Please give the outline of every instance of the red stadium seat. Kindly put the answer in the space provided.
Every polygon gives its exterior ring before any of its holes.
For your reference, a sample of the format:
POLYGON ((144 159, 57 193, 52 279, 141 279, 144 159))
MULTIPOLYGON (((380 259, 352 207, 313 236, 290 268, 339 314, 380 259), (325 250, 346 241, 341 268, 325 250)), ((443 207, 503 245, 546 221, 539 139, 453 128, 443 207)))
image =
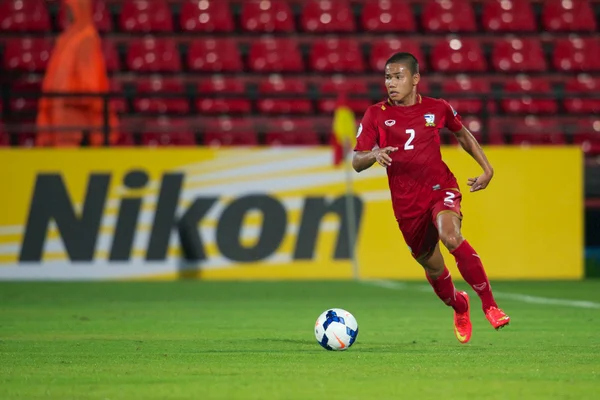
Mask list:
POLYGON ((46 32, 51 29, 50 18, 44 0, 4 0, 0 2, 0 32, 46 32))
POLYGON ((173 31, 173 25, 171 12, 167 2, 164 0, 125 0, 122 8, 120 14, 119 24, 122 31, 131 32, 169 32, 173 31))
POLYGON ((33 72, 42 72, 45 70, 50 57, 53 46, 50 40, 39 38, 22 38, 20 39, 11 39, 7 41, 4 53, 4 69, 9 70, 33 72))
POLYGON ((565 136, 558 120, 551 118, 540 118, 533 115, 529 115, 523 118, 512 119, 509 124, 511 133, 510 137, 510 143, 520 145, 562 145, 566 144, 565 136))
POLYGON ((258 108, 261 113, 270 114, 304 114, 311 113, 313 109, 311 102, 305 98, 308 94, 306 85, 303 80, 295 79, 285 79, 278 75, 271 75, 270 77, 259 84, 259 89, 260 98, 257 103, 258 108), (268 97, 271 95, 277 95, 277 97, 268 97), (290 95, 289 99, 284 95, 290 95))
POLYGON ((110 40, 104 39, 102 42, 102 48, 106 66, 107 72, 113 72, 121 70, 121 65, 118 52, 116 48, 114 43, 110 40))
POLYGON ((600 70, 600 40, 597 38, 584 38, 577 36, 573 36, 567 39, 558 39, 555 44, 553 55, 553 64, 555 69, 565 71, 596 71, 600 70))
POLYGON ((312 70, 322 72, 364 72, 365 66, 359 43, 351 39, 337 39, 331 38, 327 39, 317 40, 313 45, 310 54, 310 65, 312 70))
POLYGON ((405 2, 399 2, 391 0, 367 0, 365 3, 361 13, 361 23, 362 27, 365 31, 378 32, 414 32, 416 28, 414 17, 409 3, 405 2))
POLYGON ((284 146, 307 145, 313 146, 319 144, 319 137, 314 128, 313 122, 309 119, 297 119, 283 118, 281 119, 271 119, 268 123, 265 136, 266 144, 272 146, 284 146))
MULTIPOLYGON (((503 135, 492 130, 491 132, 483 132, 484 127, 482 122, 479 117, 473 116, 467 116, 462 118, 462 123, 473 135, 479 143, 490 145, 504 145, 503 135)), ((454 135, 445 128, 442 132, 442 136, 449 138, 445 141, 452 145, 459 145, 458 141, 454 135)))
POLYGON ((303 31, 316 33, 333 32, 354 32, 356 29, 353 13, 347 0, 307 0, 304 4, 300 20, 300 24, 303 31))
POLYGON ((249 53, 248 62, 251 69, 258 72, 299 72, 304 71, 304 67, 302 57, 297 42, 292 39, 280 39, 268 38, 257 40, 252 42, 249 53))
POLYGON ((252 146, 258 144, 257 136, 253 124, 247 119, 234 119, 224 117, 209 122, 205 129, 203 142, 205 145, 216 146, 245 145, 252 146))
POLYGON ((490 85, 488 80, 484 79, 470 78, 468 75, 460 74, 445 80, 442 85, 443 97, 450 103, 453 108, 461 114, 472 114, 482 112, 484 102, 480 98, 490 92, 490 85), (463 95, 474 94, 473 98, 466 97, 456 98, 451 97, 454 93, 463 95))
POLYGON ((187 32, 234 32, 234 22, 230 7, 227 0, 185 0, 181 7, 180 16, 180 25, 182 29, 187 32))
POLYGON ((575 31, 585 31, 592 32, 596 30, 595 14, 590 4, 587 0, 548 0, 543 2, 542 19, 544 30, 553 32, 560 31, 566 32, 575 31))
POLYGON ((555 100, 546 98, 540 98, 532 97, 531 94, 544 94, 548 96, 552 96, 552 90, 547 80, 543 78, 533 78, 523 75, 519 75, 514 78, 507 81, 504 86, 504 92, 512 94, 523 94, 523 96, 518 98, 512 97, 506 97, 501 102, 501 107, 506 112, 515 113, 541 114, 546 113, 556 113, 558 110, 558 106, 555 100))
POLYGON ((156 120, 146 121, 146 127, 142 135, 142 144, 146 146, 195 146, 196 144, 195 136, 187 121, 183 120, 172 119, 165 117, 161 117, 156 120))
POLYGON ((183 84, 179 79, 166 79, 159 77, 154 77, 147 80, 138 80, 136 88, 137 96, 134 102, 134 110, 137 112, 158 114, 169 113, 177 113, 184 114, 189 111, 188 101, 185 97, 185 92, 183 84), (181 97, 145 97, 144 93, 159 94, 181 94, 181 97))
POLYGON ((600 99, 596 99, 583 97, 577 97, 577 93, 584 93, 592 95, 600 93, 600 78, 594 78, 587 74, 581 74, 576 77, 570 79, 566 82, 565 91, 569 96, 564 101, 565 109, 570 113, 591 113, 600 114, 600 99))
POLYGON ((336 75, 322 82, 319 89, 321 95, 318 104, 318 108, 321 113, 333 113, 338 105, 338 100, 336 94, 342 93, 348 96, 346 100, 348 107, 358 114, 363 114, 372 103, 369 99, 369 88, 363 79, 354 79, 341 75, 336 75), (360 98, 351 98, 350 95, 360 96, 360 98), (326 98, 322 97, 325 94, 330 96, 326 98))
POLYGON ((197 101, 196 105, 199 110, 204 113, 210 113, 214 114, 223 113, 249 113, 251 110, 251 102, 246 97, 246 89, 244 84, 236 78, 228 79, 221 76, 214 76, 209 79, 201 82, 198 86, 198 92, 200 97, 197 101), (227 97, 219 95, 225 93, 233 96, 227 97), (212 95, 203 97, 203 93, 212 95))
POLYGON ((212 39, 196 40, 192 42, 189 48, 187 60, 188 66, 192 71, 213 72, 235 72, 243 70, 240 52, 235 41, 231 39, 221 38, 223 39, 212 39))
POLYGON ((546 70, 546 63, 543 51, 539 40, 531 38, 525 39, 511 38, 502 39, 495 43, 492 53, 492 64, 497 71, 510 72, 537 72, 546 70))
POLYGON ((453 38, 448 40, 441 40, 434 46, 432 54, 432 65, 435 70, 446 72, 481 72, 487 69, 484 55, 478 42, 471 39, 463 39, 453 38))
POLYGON ((10 145, 10 138, 9 134, 5 131, 4 126, 4 125, 1 121, 0 123, 0 147, 5 147, 10 145))
POLYGON ((11 110, 18 113, 37 112, 39 97, 30 95, 41 92, 42 88, 42 80, 38 77, 30 75, 24 79, 13 82, 10 86, 11 93, 10 104, 11 110))
POLYGON ((421 14, 422 25, 427 32, 472 32, 476 31, 475 15, 472 6, 468 0, 436 0, 426 3, 421 14))
POLYGON ((534 12, 529 0, 491 0, 483 4, 483 8, 482 23, 485 30, 493 32, 532 32, 536 31, 536 25, 534 12))
POLYGON ((585 153, 592 155, 596 155, 600 154, 600 118, 592 118, 583 120, 577 119, 575 131, 573 134, 573 143, 580 146, 585 153))
POLYGON ((288 2, 281 0, 264 0, 259 2, 243 2, 241 14, 241 25, 244 30, 250 32, 292 32, 295 30, 293 13, 288 2))
POLYGON ((370 66, 372 70, 383 73, 386 61, 395 53, 400 52, 408 52, 414 55, 417 59, 419 61, 420 69, 424 70, 426 66, 425 63, 425 58, 418 44, 412 40, 388 39, 381 39, 374 42, 371 49, 370 60, 370 66))
POLYGON ((111 106, 114 111, 118 113, 123 113, 127 111, 127 106, 125 100, 123 96, 123 89, 120 81, 114 80, 114 79, 110 81, 110 92, 121 94, 117 97, 112 98, 111 102, 111 106))
POLYGON ((179 72, 181 69, 181 65, 179 53, 174 41, 170 39, 156 38, 148 38, 131 41, 127 54, 127 65, 130 70, 137 72, 179 72))
MULTIPOLYGON (((98 31, 103 33, 107 32, 111 32, 113 29, 112 17, 104 0, 93 0, 93 19, 95 27, 98 31)), ((58 16, 58 22, 60 29, 65 29, 68 25, 67 14, 64 6, 60 8, 58 16)))

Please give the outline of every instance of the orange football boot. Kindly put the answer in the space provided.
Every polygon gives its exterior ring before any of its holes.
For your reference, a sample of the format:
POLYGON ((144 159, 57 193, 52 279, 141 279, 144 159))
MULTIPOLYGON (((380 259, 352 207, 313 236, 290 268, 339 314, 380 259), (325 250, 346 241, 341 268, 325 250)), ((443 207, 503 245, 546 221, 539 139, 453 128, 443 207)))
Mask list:
POLYGON ((488 320, 494 329, 498 330, 508 325, 510 321, 510 317, 502 310, 496 307, 491 307, 485 311, 485 315, 488 320))
POLYGON ((460 313, 454 312, 454 331, 455 335, 460 343, 465 344, 470 340, 472 332, 472 324, 470 320, 470 304, 469 297, 467 293, 463 291, 460 291, 456 294, 464 297, 467 303, 467 309, 464 313, 460 313))

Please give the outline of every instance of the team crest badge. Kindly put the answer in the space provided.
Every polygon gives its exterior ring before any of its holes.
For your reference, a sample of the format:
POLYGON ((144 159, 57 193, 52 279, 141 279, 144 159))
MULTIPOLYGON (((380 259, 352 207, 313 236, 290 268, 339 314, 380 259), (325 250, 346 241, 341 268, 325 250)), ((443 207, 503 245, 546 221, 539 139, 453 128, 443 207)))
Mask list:
POLYGON ((427 127, 435 127, 435 115, 430 113, 424 115, 425 121, 426 122, 425 125, 427 127))

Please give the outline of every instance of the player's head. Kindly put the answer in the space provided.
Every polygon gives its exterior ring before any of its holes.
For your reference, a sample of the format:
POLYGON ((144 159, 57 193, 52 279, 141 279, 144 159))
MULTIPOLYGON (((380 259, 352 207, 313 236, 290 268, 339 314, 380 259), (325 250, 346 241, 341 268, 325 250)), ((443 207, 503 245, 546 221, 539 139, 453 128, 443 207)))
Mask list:
POLYGON ((385 67, 385 83, 390 99, 395 102, 402 102, 405 98, 411 94, 420 80, 419 67, 418 61, 415 56, 410 53, 402 52, 392 55, 387 61, 385 67))

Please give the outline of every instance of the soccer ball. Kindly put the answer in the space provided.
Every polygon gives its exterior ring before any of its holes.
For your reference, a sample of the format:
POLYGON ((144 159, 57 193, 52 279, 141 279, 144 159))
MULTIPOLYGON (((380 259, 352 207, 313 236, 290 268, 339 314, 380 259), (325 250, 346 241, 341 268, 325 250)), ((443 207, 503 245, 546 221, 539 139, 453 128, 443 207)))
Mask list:
POLYGON ((347 311, 339 308, 334 308, 324 311, 318 318, 315 325, 315 334, 317 342, 324 348, 328 350, 345 350, 352 346, 358 335, 358 324, 354 316, 347 311))

